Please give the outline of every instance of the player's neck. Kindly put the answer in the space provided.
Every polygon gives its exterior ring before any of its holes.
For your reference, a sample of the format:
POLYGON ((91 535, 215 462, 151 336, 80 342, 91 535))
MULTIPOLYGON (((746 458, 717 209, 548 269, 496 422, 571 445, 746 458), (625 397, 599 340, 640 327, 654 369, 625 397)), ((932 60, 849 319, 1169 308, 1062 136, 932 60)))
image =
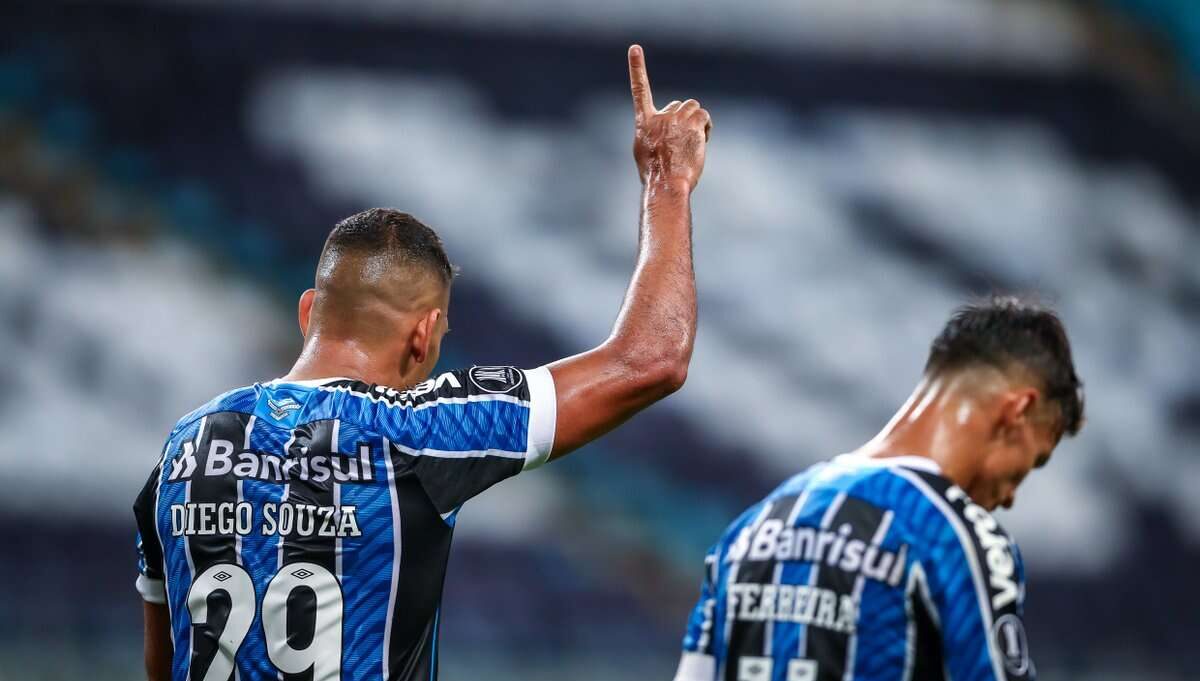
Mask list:
POLYGON ((419 382, 420 377, 408 376, 411 371, 403 371, 403 363, 353 340, 310 338, 305 341, 304 348, 291 369, 282 379, 290 381, 308 380, 338 377, 353 379, 368 383, 403 388, 419 382))
POLYGON ((968 485, 976 474, 977 463, 975 447, 971 443, 966 422, 970 415, 961 394, 953 383, 937 379, 925 379, 879 434, 856 451, 858 455, 876 458, 887 458, 901 456, 918 456, 928 458, 937 463, 943 475, 959 486, 968 485))

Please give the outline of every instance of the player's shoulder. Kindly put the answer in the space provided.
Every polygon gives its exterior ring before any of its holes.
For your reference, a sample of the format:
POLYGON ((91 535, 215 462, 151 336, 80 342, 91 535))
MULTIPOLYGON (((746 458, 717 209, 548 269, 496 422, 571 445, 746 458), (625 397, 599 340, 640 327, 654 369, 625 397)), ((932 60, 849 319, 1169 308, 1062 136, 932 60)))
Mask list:
POLYGON ((1000 542, 1011 543, 1011 538, 998 519, 982 506, 974 501, 966 491, 936 471, 908 469, 893 472, 903 481, 905 493, 898 495, 898 507, 913 525, 939 531, 956 540, 964 541, 972 535, 988 544, 994 544, 1000 542))
POLYGON ((973 501, 967 493, 943 475, 933 461, 925 457, 903 456, 880 459, 844 454, 811 468, 785 481, 767 499, 794 495, 806 489, 826 488, 849 495, 881 509, 892 512, 896 524, 926 542, 969 540, 971 534, 981 534, 985 542, 1011 541, 1006 531, 988 511, 973 501))
POLYGON ((501 401, 527 401, 529 397, 528 372, 511 366, 473 366, 443 372, 411 387, 399 388, 349 379, 331 381, 320 386, 321 390, 392 407, 415 408, 435 404, 447 404, 485 399, 501 401))
POLYGON ((815 464, 784 481, 766 497, 766 502, 820 490, 833 493, 844 493, 881 507, 888 507, 898 503, 903 496, 913 493, 915 489, 908 480, 911 476, 936 471, 936 466, 932 461, 919 457, 896 457, 889 459, 876 459, 850 454, 841 454, 829 460, 815 464))
POLYGON ((897 522, 914 542, 919 551, 939 563, 954 565, 947 557, 958 556, 975 566, 973 570, 981 572, 997 607, 1017 599, 1019 582, 1023 581, 1024 572, 1020 552, 1015 541, 993 514, 972 499, 966 491, 938 473, 925 470, 908 470, 895 472, 906 484, 908 493, 898 496, 894 507, 897 522))
POLYGON ((261 390, 261 384, 256 383, 250 385, 238 387, 219 394, 203 404, 187 413, 176 422, 171 431, 168 440, 174 439, 210 415, 223 412, 252 412, 261 390))

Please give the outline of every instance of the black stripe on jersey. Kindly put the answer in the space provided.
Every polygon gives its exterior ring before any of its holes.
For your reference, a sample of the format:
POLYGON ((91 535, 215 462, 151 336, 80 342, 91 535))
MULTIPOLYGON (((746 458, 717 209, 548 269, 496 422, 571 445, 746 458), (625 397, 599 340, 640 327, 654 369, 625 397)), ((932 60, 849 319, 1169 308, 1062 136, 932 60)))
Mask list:
MULTIPOLYGON (((845 672, 851 634, 809 624, 806 628, 806 649, 802 656, 817 662, 818 681, 841 681, 845 672)), ((857 539, 870 544, 884 519, 885 511, 856 497, 846 497, 829 522, 828 527, 849 541, 857 539)), ((858 575, 822 563, 814 566, 817 576, 814 584, 816 588, 833 592, 839 598, 852 595, 858 575)), ((891 565, 879 571, 887 573, 891 570, 891 565)), ((890 561, 895 558, 888 553, 885 557, 890 561)), ((837 548, 836 542, 831 551, 837 548)))
MULTIPOLYGON (((765 653, 767 622, 738 620, 731 611, 727 616, 733 618, 727 640, 727 659, 732 660, 745 656, 759 657, 765 653)), ((775 568, 780 563, 775 560, 749 561, 744 558, 738 565, 738 573, 729 581, 736 583, 769 584, 774 581, 775 568)), ((765 515, 760 516, 755 524, 756 529, 768 521, 775 520, 785 524, 791 516, 796 503, 801 499, 801 495, 793 495, 780 498, 774 501, 765 515)), ((738 664, 727 664, 723 677, 728 681, 737 681, 739 674, 738 664)))
POLYGON ((164 558, 156 521, 156 509, 162 466, 161 461, 154 469, 136 500, 133 508, 141 542, 140 549, 146 576, 152 579, 163 580, 165 576, 164 558))
MULTIPOLYGON (((206 475, 198 473, 210 470, 210 465, 220 467, 220 456, 226 459, 243 448, 246 428, 252 415, 232 412, 209 414, 202 422, 202 431, 198 433, 196 444, 197 473, 189 481, 188 503, 201 504, 237 503, 238 499, 237 481, 231 471, 224 475, 206 475)), ((203 624, 192 624, 192 658, 190 667, 192 678, 204 678, 210 664, 216 657, 219 646, 218 636, 224 629, 232 606, 228 593, 218 589, 209 596, 207 621, 203 624)), ((207 535, 191 534, 186 537, 187 549, 192 560, 193 578, 217 563, 237 563, 236 535, 207 535)))
MULTIPOLYGON (((309 562, 317 564, 334 573, 336 560, 335 556, 336 538, 332 536, 321 536, 319 529, 323 520, 319 513, 298 512, 290 535, 282 538, 282 565, 298 562, 309 562)), ((297 461, 303 466, 308 466, 312 457, 317 456, 319 460, 328 461, 335 447, 332 442, 335 420, 321 420, 298 426, 293 431, 286 450, 287 465, 297 461)), ((332 508, 334 504, 334 487, 336 483, 331 472, 319 472, 315 470, 307 475, 296 475, 289 479, 287 497, 280 503, 296 506, 314 506, 318 508, 332 508)))
MULTIPOLYGON (((315 563, 336 575, 336 536, 321 536, 319 529, 324 520, 319 512, 295 512, 292 533, 281 537, 281 570, 287 565, 300 562, 315 563)), ((305 467, 314 455, 330 455, 336 448, 333 441, 336 420, 319 420, 295 427, 285 449, 288 462, 301 461, 305 467)), ((315 634, 316 612, 316 593, 302 586, 293 590, 287 601, 287 631, 288 645, 299 650, 311 646, 315 634)), ((326 476, 315 470, 312 474, 292 477, 289 482, 286 496, 279 504, 300 507, 333 508, 336 482, 331 472, 326 476)), ((310 669, 298 674, 280 673, 283 681, 311 681, 314 672, 310 669)))
POLYGON ((406 466, 407 456, 391 445, 389 451, 395 473, 394 492, 401 522, 394 530, 401 533, 399 574, 392 576, 397 583, 394 611, 389 614, 392 623, 388 654, 388 678, 406 681, 436 678, 436 662, 433 657, 438 625, 436 614, 441 599, 453 528, 441 518, 412 469, 406 466), (428 617, 414 617, 412 613, 429 613, 428 617))
MULTIPOLYGON (((208 415, 206 420, 205 429, 198 440, 197 451, 197 474, 191 477, 189 503, 237 503, 237 481, 231 470, 223 475, 204 475, 199 473, 224 465, 217 457, 221 457, 225 461, 243 449, 246 427, 252 417, 248 414, 225 412, 208 415)), ((216 563, 237 563, 235 535, 203 535, 193 534, 189 536, 189 547, 196 576, 216 563)))
POLYGON ((467 458, 455 458, 424 455, 412 455, 402 454, 398 462, 404 467, 411 468, 420 479, 427 495, 439 513, 448 514, 461 506, 466 502, 498 482, 520 473, 525 459, 496 456, 482 456, 467 458))
POLYGON ((909 680, 914 681, 945 681, 946 677, 940 631, 925 600, 916 589, 909 593, 914 640, 909 644, 913 646, 910 652, 913 666, 909 680))

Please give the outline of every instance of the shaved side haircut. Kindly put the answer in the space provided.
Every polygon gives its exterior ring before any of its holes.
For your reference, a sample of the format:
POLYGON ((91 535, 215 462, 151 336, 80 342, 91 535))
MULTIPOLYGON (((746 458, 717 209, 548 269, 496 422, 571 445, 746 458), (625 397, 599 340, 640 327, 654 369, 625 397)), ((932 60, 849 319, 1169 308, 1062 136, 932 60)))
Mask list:
POLYGON ((386 256, 398 267, 421 266, 441 278, 443 284, 450 285, 454 275, 454 269, 447 258, 442 241, 435 231, 410 214, 393 209, 373 208, 348 217, 337 223, 327 239, 318 266, 318 278, 344 256, 386 256))
POLYGON ((315 286, 317 295, 314 311, 314 322, 325 332, 372 337, 375 331, 385 331, 387 325, 382 323, 387 311, 403 312, 441 296, 451 285, 455 272, 435 231, 408 213, 386 208, 373 208, 351 216, 337 223, 328 237, 318 263, 315 286))
POLYGON ((926 367, 926 374, 933 375, 979 365, 987 365, 1005 371, 1017 366, 1028 371, 1039 380, 1047 403, 1056 408, 1061 432, 1069 436, 1075 435, 1082 427, 1084 406, 1082 383, 1076 374, 1069 342, 1062 322, 1052 310, 1032 302, 1011 296, 994 296, 986 300, 963 306, 956 310, 938 337, 933 341, 926 367))

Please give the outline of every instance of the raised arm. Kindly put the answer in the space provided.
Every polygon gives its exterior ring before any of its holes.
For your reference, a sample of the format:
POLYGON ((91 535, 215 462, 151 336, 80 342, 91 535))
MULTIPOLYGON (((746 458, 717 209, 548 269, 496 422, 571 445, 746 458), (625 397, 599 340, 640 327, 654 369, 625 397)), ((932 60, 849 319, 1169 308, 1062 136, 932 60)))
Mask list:
POLYGON ((559 457, 608 432, 644 408, 679 389, 685 380, 693 348, 697 315, 691 239, 690 195, 702 173, 711 120, 696 100, 674 101, 662 109, 654 108, 642 49, 634 44, 628 54, 635 127, 633 152, 643 186, 637 265, 610 337, 596 348, 550 365, 557 396, 557 422, 551 458, 559 457))

